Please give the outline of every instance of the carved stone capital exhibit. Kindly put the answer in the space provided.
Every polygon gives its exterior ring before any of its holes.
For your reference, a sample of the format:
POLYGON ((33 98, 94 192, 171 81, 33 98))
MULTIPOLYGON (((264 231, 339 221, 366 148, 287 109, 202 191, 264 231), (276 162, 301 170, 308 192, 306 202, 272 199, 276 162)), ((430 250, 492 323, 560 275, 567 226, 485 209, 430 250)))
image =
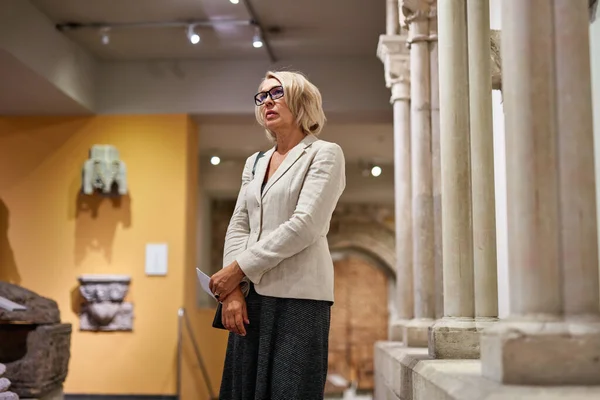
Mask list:
POLYGON ((97 191, 106 194, 112 194, 116 191, 119 195, 123 195, 127 194, 126 164, 119 159, 119 152, 113 145, 93 145, 90 151, 89 159, 84 162, 82 178, 83 178, 82 187, 83 193, 90 195, 97 191))
POLYGON ((122 275, 83 275, 79 277, 80 287, 80 292, 85 301, 81 308, 80 319, 80 329, 86 331, 131 331, 133 328, 133 307, 132 303, 123 301, 128 291, 131 277, 122 275))
POLYGON ((70 356, 71 324, 60 322, 60 313, 56 302, 38 295, 22 287, 5 282, 0 282, 0 295, 4 300, 0 306, 0 364, 0 400, 14 400, 20 398, 42 398, 56 390, 60 390, 67 375, 70 356), (10 379, 10 393, 7 389, 10 379))

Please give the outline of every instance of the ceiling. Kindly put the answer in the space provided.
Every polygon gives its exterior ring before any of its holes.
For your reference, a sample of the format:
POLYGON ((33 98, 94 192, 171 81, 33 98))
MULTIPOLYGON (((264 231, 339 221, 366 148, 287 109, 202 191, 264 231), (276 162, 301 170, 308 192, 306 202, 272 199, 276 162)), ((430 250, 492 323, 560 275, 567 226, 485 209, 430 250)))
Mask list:
POLYGON ((0 115, 83 115, 91 113, 86 108, 65 94, 52 83, 42 77, 34 71, 26 67, 10 53, 0 49, 0 76, 11 78, 2 80, 0 94, 0 115))
MULTIPOLYGON (((365 0, 241 0, 236 6, 228 0, 109 0, 95 1, 73 0, 28 0, 55 24, 71 22, 84 23, 127 23, 205 20, 250 20, 250 15, 243 1, 249 1, 258 19, 268 32, 271 27, 280 27, 279 33, 267 33, 267 39, 271 46, 281 68, 301 62, 325 58, 336 61, 331 65, 344 65, 364 59, 376 59, 376 50, 379 36, 385 29, 385 0, 367 3, 377 5, 364 12, 365 0)), ((256 50, 251 43, 255 32, 253 26, 220 26, 198 29, 202 39, 198 45, 193 45, 187 40, 184 27, 141 28, 111 31, 110 43, 103 46, 99 31, 88 29, 64 32, 67 37, 100 61, 133 61, 134 68, 149 61, 172 62, 191 59, 201 65, 213 60, 243 65, 253 64, 254 60, 269 61, 265 47, 256 50)), ((328 123, 323 132, 323 139, 338 143, 343 147, 347 162, 359 164, 369 161, 388 166, 393 160, 393 139, 390 114, 386 108, 385 116, 378 118, 354 115, 354 120, 339 109, 340 116, 328 115, 328 123)), ((200 115, 194 116, 200 127, 200 153, 204 156, 219 154, 225 159, 244 159, 255 151, 271 147, 251 115, 244 115, 237 119, 212 120, 200 115)), ((70 104, 52 100, 54 106, 50 108, 40 103, 42 85, 24 76, 14 82, 33 82, 26 91, 16 85, 14 89, 28 95, 22 102, 45 108, 51 114, 63 114, 70 104)), ((373 80, 369 75, 374 73, 361 67, 350 77, 345 78, 350 86, 357 82, 379 82, 387 102, 388 93, 384 86, 383 73, 377 69, 377 78, 373 80)), ((15 60, 0 56, 0 69, 10 76, 16 76, 15 60)), ((325 79, 335 74, 343 77, 348 71, 326 70, 320 74, 325 79)), ((177 97, 177 90, 188 90, 170 84, 170 92, 163 95, 177 97)), ((8 92, 0 97, 0 107, 14 99, 8 92)), ((368 92, 364 101, 374 103, 373 92, 368 92)), ((13 107, 8 110, 15 114, 30 112, 13 107)), ((244 76, 245 70, 238 73, 241 80, 244 76)))
MULTIPOLYGON (((349 123, 334 122, 326 124, 321 135, 322 140, 338 143, 344 150, 346 161, 352 163, 376 163, 382 165, 388 165, 393 163, 393 133, 390 123, 375 122, 361 123, 357 122, 349 123)), ((206 122, 200 122, 200 133, 199 150, 201 155, 211 157, 209 156, 217 155, 224 159, 244 160, 256 151, 269 149, 272 145, 267 139, 263 129, 253 120, 249 118, 244 121, 239 120, 234 123, 206 122)))
MULTIPOLYGON (((365 12, 366 0, 241 0, 236 6, 227 0, 113 0, 93 1, 71 0, 31 0, 32 4, 44 13, 55 23, 75 22, 88 23, 102 23, 153 22, 201 20, 238 20, 249 21, 251 17, 244 3, 249 2, 255 11, 257 19, 267 31, 274 27, 281 29, 278 33, 267 33, 266 37, 278 61, 308 57, 375 56, 378 38, 385 26, 385 0, 374 1, 376 6, 365 12)), ((109 45, 103 45, 98 31, 89 29, 66 32, 67 36, 102 60, 199 59, 268 59, 266 48, 256 49, 252 47, 252 39, 255 31, 253 26, 219 25, 197 29, 202 41, 194 46, 187 40, 184 28, 178 27, 115 29, 111 31, 109 45)))

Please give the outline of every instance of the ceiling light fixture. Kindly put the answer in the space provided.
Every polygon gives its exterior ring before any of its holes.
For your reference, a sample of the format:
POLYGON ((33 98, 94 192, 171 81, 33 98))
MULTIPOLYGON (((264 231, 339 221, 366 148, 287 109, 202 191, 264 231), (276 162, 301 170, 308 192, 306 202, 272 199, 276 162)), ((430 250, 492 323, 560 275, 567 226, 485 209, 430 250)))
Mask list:
POLYGON ((239 0, 231 0, 229 1, 233 4, 239 4, 239 0))
MULTIPOLYGON (((276 27, 272 27, 267 31, 257 19, 255 10, 249 0, 244 0, 243 3, 250 15, 250 20, 230 19, 205 20, 169 21, 122 22, 118 23, 95 22, 85 23, 71 21, 55 24, 56 29, 61 32, 71 32, 80 30, 91 29, 100 33, 101 41, 104 45, 110 44, 110 33, 116 29, 122 30, 135 29, 161 29, 174 28, 185 29, 187 39, 193 44, 197 44, 201 42, 201 37, 196 31, 203 28, 213 28, 223 26, 255 26, 255 32, 252 43, 253 47, 258 48, 264 47, 272 63, 278 62, 270 45, 266 32, 273 33, 279 33, 280 29, 276 27)), ((241 0, 230 0, 236 4, 241 0)))
POLYGON ((189 25, 187 31, 187 36, 189 41, 193 44, 198 44, 200 41, 200 37, 194 30, 194 25, 189 25))
POLYGON ((215 165, 219 165, 221 161, 220 157, 216 156, 212 156, 210 160, 211 164, 217 166, 215 165))
POLYGON ((253 47, 256 48, 260 48, 263 46, 263 42, 261 37, 259 28, 257 27, 256 26, 255 33, 255 34, 253 38, 253 47))
POLYGON ((109 34, 110 32, 110 28, 106 27, 102 28, 101 28, 100 32, 101 36, 101 40, 103 45, 108 45, 110 42, 110 38, 109 34))
POLYGON ((380 176, 382 172, 382 168, 376 165, 372 167, 371 171, 371 175, 375 177, 376 177, 380 176))

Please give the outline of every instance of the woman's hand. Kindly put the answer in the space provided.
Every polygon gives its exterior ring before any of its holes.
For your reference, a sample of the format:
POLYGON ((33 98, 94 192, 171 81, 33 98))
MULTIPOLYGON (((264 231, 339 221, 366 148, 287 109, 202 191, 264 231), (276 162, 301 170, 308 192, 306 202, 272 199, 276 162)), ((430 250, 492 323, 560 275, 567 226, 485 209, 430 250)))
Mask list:
POLYGON ((238 263, 235 261, 212 276, 209 283, 209 288, 218 300, 222 302, 226 299, 228 295, 238 288, 243 277, 245 276, 238 263))
POLYGON ((245 298, 243 293, 240 287, 238 287, 228 296, 226 300, 222 302, 222 323, 227 330, 238 335, 245 336, 246 332, 244 324, 249 324, 245 298))

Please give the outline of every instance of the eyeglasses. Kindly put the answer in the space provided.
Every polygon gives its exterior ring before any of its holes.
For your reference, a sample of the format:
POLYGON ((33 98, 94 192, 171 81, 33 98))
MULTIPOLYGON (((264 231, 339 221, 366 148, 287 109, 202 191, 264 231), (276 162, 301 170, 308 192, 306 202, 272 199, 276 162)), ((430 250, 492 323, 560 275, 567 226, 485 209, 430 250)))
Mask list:
POLYGON ((254 97, 255 103, 258 106, 262 105, 267 99, 269 97, 273 100, 279 99, 280 98, 284 96, 284 91, 283 86, 275 86, 268 91, 262 92, 257 93, 254 97))

